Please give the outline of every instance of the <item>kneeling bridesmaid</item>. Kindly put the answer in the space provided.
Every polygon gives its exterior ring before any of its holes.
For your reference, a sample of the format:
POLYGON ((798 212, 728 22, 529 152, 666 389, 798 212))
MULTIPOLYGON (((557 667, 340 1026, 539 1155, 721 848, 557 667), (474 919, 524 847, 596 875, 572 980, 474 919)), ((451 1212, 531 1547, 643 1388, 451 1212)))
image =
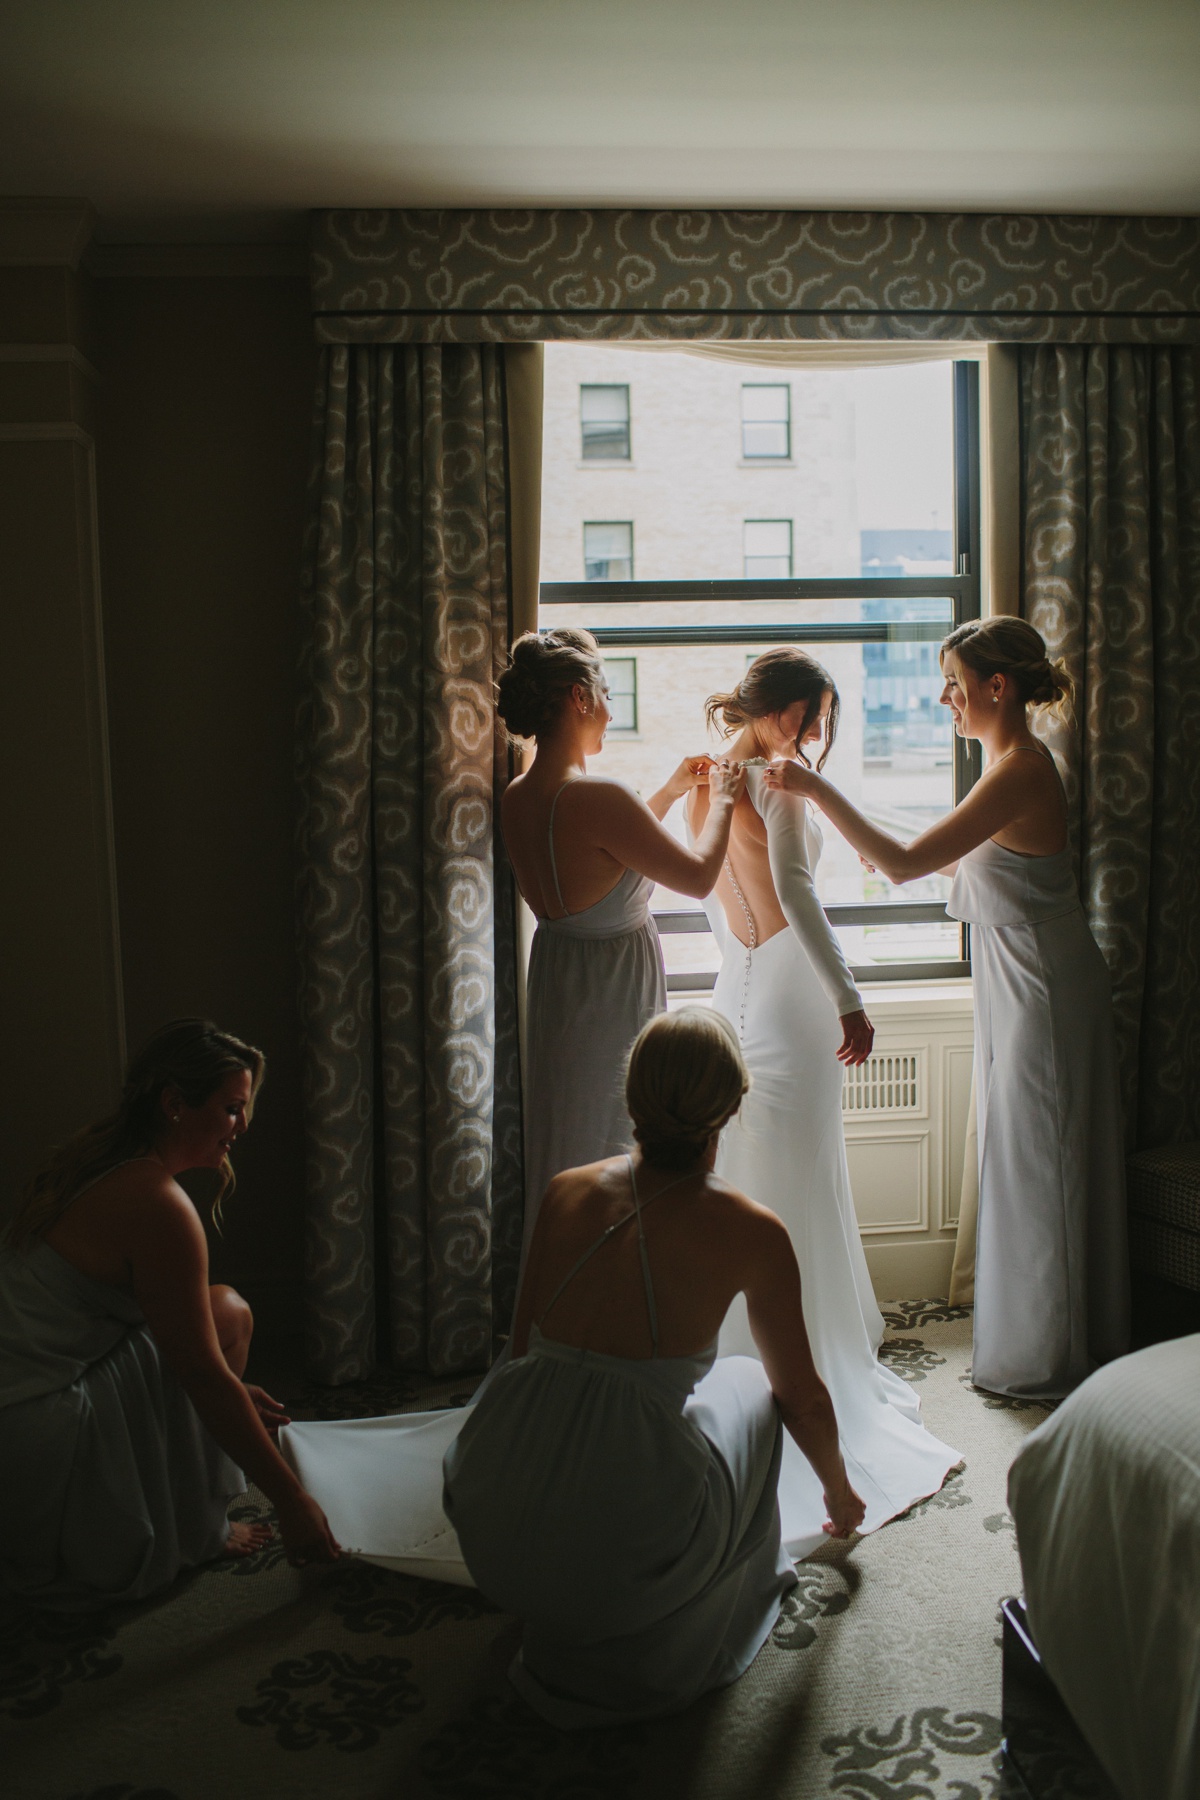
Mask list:
POLYGON ((261 1053, 202 1020, 181 1020, 162 1029, 130 1067, 116 1112, 67 1142, 33 1181, 0 1246, 0 1596, 47 1608, 83 1608, 142 1598, 169 1584, 181 1570, 223 1554, 248 1554, 271 1536, 268 1527, 230 1525, 226 1509, 249 1475, 276 1505, 284 1544, 292 1561, 330 1560, 339 1553, 322 1512, 283 1462, 269 1434, 285 1417, 271 1397, 242 1382, 253 1327, 249 1309, 232 1288, 208 1285, 207 1244, 198 1212, 174 1176, 190 1168, 220 1170, 222 1195, 233 1183, 228 1151, 246 1129, 265 1063, 261 1053))
POLYGON ((656 1017, 640 1034, 630 1056, 626 1094, 638 1150, 566 1172, 550 1182, 535 1227, 514 1326, 513 1358, 486 1388, 444 1460, 444 1502, 470 1572, 483 1594, 524 1620, 523 1645, 509 1675, 531 1706, 562 1729, 670 1713, 738 1677, 756 1657, 796 1576, 782 1542, 777 1489, 784 1427, 807 1456, 823 1485, 830 1533, 846 1536, 862 1521, 865 1507, 847 1480, 832 1403, 812 1363, 802 1310, 799 1272, 787 1230, 776 1216, 713 1176, 719 1135, 749 1086, 735 1032, 721 1014, 698 1007, 656 1017), (720 1323, 740 1291, 762 1359, 716 1356, 720 1323))

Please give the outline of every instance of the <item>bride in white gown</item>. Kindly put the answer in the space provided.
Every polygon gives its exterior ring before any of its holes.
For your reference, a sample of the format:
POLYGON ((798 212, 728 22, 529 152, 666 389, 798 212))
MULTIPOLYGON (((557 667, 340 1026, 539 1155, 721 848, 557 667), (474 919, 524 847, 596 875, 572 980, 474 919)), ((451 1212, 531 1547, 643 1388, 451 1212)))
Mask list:
MULTIPOLYGON (((724 1132, 717 1172, 784 1219, 798 1255, 813 1357, 834 1401, 849 1478, 867 1505, 862 1531, 871 1531, 937 1489, 961 1457, 923 1428, 911 1387, 876 1359, 884 1324, 874 1297, 853 1209, 841 1116, 842 1067, 865 1061, 873 1038, 858 990, 814 890, 813 874, 821 849, 821 834, 805 802, 764 786, 762 762, 824 741, 823 762, 836 732, 837 696, 830 675, 801 650, 775 649, 756 659, 733 694, 712 697, 708 717, 735 737, 727 754, 749 765, 746 793, 736 806, 726 865, 706 908, 723 957, 712 1004, 736 1026, 753 1084, 739 1114, 724 1132)), ((825 1514, 819 1485, 804 1459, 786 1443, 779 1491, 784 1541, 795 1556, 809 1553, 821 1540, 825 1514)), ((741 1297, 733 1304, 720 1336, 721 1354, 757 1354, 741 1297)), ((690 803, 690 829, 703 828, 706 798, 697 792, 690 803)))

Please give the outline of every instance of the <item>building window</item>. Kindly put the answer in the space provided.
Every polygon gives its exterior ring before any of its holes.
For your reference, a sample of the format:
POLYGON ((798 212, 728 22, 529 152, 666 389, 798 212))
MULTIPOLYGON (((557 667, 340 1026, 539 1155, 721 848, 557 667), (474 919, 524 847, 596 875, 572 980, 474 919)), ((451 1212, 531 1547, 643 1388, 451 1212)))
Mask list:
POLYGON ((633 579, 633 527, 631 522, 588 522, 583 525, 584 547, 584 571, 586 581, 629 581, 633 579))
POLYGON ((636 732, 638 728, 637 701, 637 663, 635 658, 605 658, 604 669, 609 691, 609 701, 612 717, 609 729, 613 731, 636 732))
POLYGON ((742 388, 742 452, 744 460, 785 460, 791 457, 790 430, 790 387, 786 384, 745 384, 742 388))
POLYGON ((581 385, 580 392, 581 431, 581 456, 583 460, 628 461, 631 455, 630 413, 629 389, 627 385, 581 385))
POLYGON ((792 575, 792 522, 788 520, 758 520, 744 521, 744 579, 789 579, 792 575))

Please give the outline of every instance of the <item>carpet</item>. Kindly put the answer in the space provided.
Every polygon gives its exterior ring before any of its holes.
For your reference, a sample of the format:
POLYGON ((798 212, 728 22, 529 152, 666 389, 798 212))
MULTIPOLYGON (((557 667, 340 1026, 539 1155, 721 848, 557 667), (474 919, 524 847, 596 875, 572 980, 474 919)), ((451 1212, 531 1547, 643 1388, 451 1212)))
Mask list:
MULTIPOLYGON (((890 1304, 883 1355, 919 1392, 930 1429, 962 1451, 966 1463, 937 1494, 867 1539, 826 1546, 805 1564, 770 1640, 743 1679, 672 1720, 576 1735, 559 1735, 525 1707, 504 1679, 519 1627, 472 1591, 427 1583, 354 1562, 326 1570, 293 1571, 276 1542, 246 1562, 222 1563, 184 1577, 155 1601, 83 1619, 10 1611, 0 1619, 0 1763, 6 1800, 221 1800, 227 1795, 369 1800, 865 1800, 994 1800, 1007 1790, 1001 1773, 998 1600, 1021 1589, 1004 1481, 1010 1460, 1046 1409, 984 1396, 969 1387, 970 1313, 935 1301, 890 1304)), ((462 1400, 465 1384, 432 1391, 404 1381, 300 1397, 297 1416, 345 1416, 462 1400)), ((248 1518, 268 1511, 253 1492, 234 1512, 248 1518)))

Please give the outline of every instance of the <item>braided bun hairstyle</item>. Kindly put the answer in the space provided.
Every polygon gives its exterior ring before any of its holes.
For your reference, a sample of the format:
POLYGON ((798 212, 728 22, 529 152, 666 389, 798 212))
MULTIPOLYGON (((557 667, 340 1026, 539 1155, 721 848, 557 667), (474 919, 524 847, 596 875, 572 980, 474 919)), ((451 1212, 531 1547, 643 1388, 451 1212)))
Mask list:
POLYGON ((829 672, 812 657, 795 647, 781 647, 769 650, 755 659, 731 693, 711 695, 704 704, 709 729, 718 729, 727 738, 753 720, 777 715, 799 700, 807 702, 805 716, 797 738, 797 753, 806 764, 808 760, 799 742, 819 715, 824 694, 831 696, 822 749, 816 765, 818 771, 823 770, 836 738, 840 706, 837 689, 829 672))
POLYGON ((963 665, 982 678, 1001 673, 1011 681, 1024 704, 1053 707, 1063 713, 1073 698, 1073 684, 1062 659, 1049 659, 1043 637, 1026 620, 1017 617, 999 616, 984 620, 968 621, 951 632, 940 645, 939 660, 943 662, 946 652, 953 651, 963 665))
POLYGON ((647 1163, 660 1168, 685 1169, 698 1162, 714 1136, 737 1110, 751 1083, 733 1027, 723 1015, 709 1007, 690 1006, 654 1017, 641 1031, 629 1056, 625 1094, 635 1138, 647 1163))
POLYGON ((571 690, 578 684, 598 699, 604 687, 603 664, 598 645, 590 631, 567 627, 544 633, 528 632, 517 638, 512 647, 509 665, 497 683, 497 709, 511 736, 521 739, 537 738, 553 727, 571 690))

